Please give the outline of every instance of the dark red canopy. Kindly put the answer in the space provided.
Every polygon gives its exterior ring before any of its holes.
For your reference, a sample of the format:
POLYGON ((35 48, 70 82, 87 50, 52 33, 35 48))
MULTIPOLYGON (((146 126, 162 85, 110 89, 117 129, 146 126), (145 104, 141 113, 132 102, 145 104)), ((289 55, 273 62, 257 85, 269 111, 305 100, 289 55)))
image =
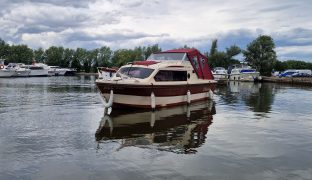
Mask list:
POLYGON ((208 60, 207 57, 200 53, 197 49, 193 48, 191 48, 186 49, 178 49, 170 50, 162 52, 160 53, 186 53, 197 75, 199 79, 214 79, 210 68, 208 64, 208 60))

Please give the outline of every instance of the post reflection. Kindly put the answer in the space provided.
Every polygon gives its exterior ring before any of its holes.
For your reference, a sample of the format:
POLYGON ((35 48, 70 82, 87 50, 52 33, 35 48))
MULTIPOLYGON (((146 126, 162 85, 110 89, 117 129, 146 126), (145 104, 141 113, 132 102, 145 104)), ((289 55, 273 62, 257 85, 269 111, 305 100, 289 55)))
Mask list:
POLYGON ((148 111, 122 111, 114 110, 111 115, 104 114, 102 118, 98 129, 95 134, 96 141, 99 143, 99 147, 108 141, 119 140, 120 148, 131 146, 146 148, 156 148, 160 150, 168 151, 178 153, 195 153, 197 152, 196 148, 200 147, 205 141, 209 126, 212 124, 213 116, 216 112, 214 104, 212 101, 206 101, 193 104, 190 106, 181 106, 158 110, 154 112, 148 111))

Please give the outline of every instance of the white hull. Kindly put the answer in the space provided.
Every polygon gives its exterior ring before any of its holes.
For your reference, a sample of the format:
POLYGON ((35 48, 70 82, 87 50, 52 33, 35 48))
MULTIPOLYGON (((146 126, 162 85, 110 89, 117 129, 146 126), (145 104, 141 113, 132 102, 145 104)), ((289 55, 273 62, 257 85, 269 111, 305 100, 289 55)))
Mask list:
POLYGON ((251 82, 255 81, 255 80, 260 78, 259 73, 257 72, 255 73, 243 73, 235 74, 231 74, 229 80, 234 81, 247 81, 251 82))
POLYGON ((217 81, 224 80, 228 80, 228 75, 226 74, 213 74, 215 80, 217 81))
POLYGON ((29 70, 21 70, 20 72, 18 69, 14 75, 14 77, 28 77, 29 76, 31 71, 29 70))
POLYGON ((50 77, 51 76, 64 76, 65 74, 68 70, 69 69, 51 69, 53 70, 50 69, 48 73, 50 77))
POLYGON ((12 77, 15 73, 15 71, 5 70, 0 70, 0 78, 3 77, 12 77))
POLYGON ((31 70, 29 76, 48 76, 49 75, 48 70, 49 69, 41 69, 39 70, 31 70))
MULTIPOLYGON (((113 105, 114 103, 121 104, 127 106, 135 105, 138 106, 151 106, 151 97, 149 96, 138 96, 132 95, 114 94, 113 97, 113 105)), ((188 96, 186 95, 183 95, 179 96, 175 96, 159 97, 155 97, 155 105, 158 107, 164 107, 179 104, 186 104, 188 101, 188 96)), ((204 92, 206 93, 191 94, 190 97, 191 102, 207 99, 212 99, 213 93, 211 92, 204 92)), ((103 94, 103 95, 106 100, 106 103, 109 99, 111 94, 103 94)))

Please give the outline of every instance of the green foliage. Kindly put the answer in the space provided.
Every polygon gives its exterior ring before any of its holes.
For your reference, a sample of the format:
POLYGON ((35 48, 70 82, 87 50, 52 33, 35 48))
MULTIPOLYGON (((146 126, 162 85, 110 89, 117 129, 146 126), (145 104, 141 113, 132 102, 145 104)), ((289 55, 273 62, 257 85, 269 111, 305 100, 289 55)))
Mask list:
POLYGON ((243 51, 243 54, 247 63, 258 70, 259 71, 261 75, 269 75, 271 72, 273 68, 276 61, 276 52, 274 51, 275 45, 272 38, 266 35, 262 35, 257 38, 257 39, 253 41, 247 46, 247 50, 243 51))
POLYGON ((274 66, 274 70, 277 71, 283 71, 287 69, 311 69, 312 71, 312 63, 307 62, 303 61, 293 60, 289 60, 285 61, 276 61, 276 62, 274 66))
POLYGON ((216 39, 212 41, 211 49, 210 50, 210 54, 208 55, 212 56, 216 54, 217 52, 217 39, 216 39))
POLYGON ((3 40, 0 38, 0 59, 6 59, 9 54, 9 50, 10 46, 3 40))
POLYGON ((33 54, 34 52, 34 59, 38 62, 45 63, 46 59, 45 51, 41 48, 40 48, 36 50, 34 50, 33 54))
POLYGON ((235 56, 241 53, 241 49, 238 46, 234 45, 229 48, 228 49, 227 47, 225 52, 219 52, 217 49, 217 39, 213 40, 210 51, 210 53, 206 53, 204 54, 208 55, 208 61, 211 67, 211 68, 218 67, 222 67, 226 68, 231 65, 234 64, 238 64, 240 63, 239 60, 234 59, 234 55, 235 56))
POLYGON ((62 66, 62 61, 63 57, 64 49, 63 47, 57 47, 53 46, 51 47, 45 51, 46 57, 46 63, 50 65, 57 66, 62 66))
MULTIPOLYGON (((11 62, 30 64, 34 60, 48 64, 63 67, 76 68, 79 73, 79 71, 92 72, 96 72, 96 67, 112 67, 114 66, 119 67, 128 63, 129 62, 144 60, 153 53, 160 52, 161 48, 157 44, 146 46, 140 46, 133 49, 120 49, 113 52, 107 45, 93 50, 88 50, 81 48, 77 48, 76 50, 62 47, 53 46, 45 50, 41 48, 33 50, 26 45, 10 45, 0 38, 0 59, 5 59, 7 64, 11 62)), ((273 68, 278 71, 282 71, 286 69, 312 69, 312 63, 300 61, 292 60, 282 62, 276 60, 276 55, 274 51, 274 43, 272 38, 268 36, 259 36, 258 38, 249 44, 246 51, 243 51, 246 61, 251 65, 257 68, 262 74, 266 74, 272 70, 273 68)), ((227 68, 229 65, 241 63, 234 57, 242 52, 238 46, 234 45, 228 48, 224 51, 218 51, 217 38, 212 43, 210 51, 205 53, 208 58, 209 63, 211 67, 223 67, 227 68)), ((191 48, 184 44, 183 48, 191 48)))
POLYGON ((9 53, 6 59, 7 61, 7 63, 31 63, 33 58, 33 50, 27 47, 29 46, 25 45, 11 45, 9 49, 9 53))

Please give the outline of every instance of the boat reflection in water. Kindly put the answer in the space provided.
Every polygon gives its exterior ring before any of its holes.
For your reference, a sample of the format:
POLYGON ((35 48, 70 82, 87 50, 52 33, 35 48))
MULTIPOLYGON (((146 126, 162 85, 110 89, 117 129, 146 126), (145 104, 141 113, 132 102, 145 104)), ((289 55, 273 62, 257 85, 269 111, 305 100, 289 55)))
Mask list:
POLYGON ((129 146, 133 146, 145 148, 150 148, 178 153, 197 153, 196 148, 200 147, 205 141, 208 128, 211 124, 213 119, 213 116, 216 112, 214 104, 212 101, 205 101, 192 104, 191 106, 180 106, 172 108, 161 109, 154 112, 146 111, 127 112, 114 110, 111 115, 104 115, 101 120, 99 127, 95 135, 96 139, 99 143, 99 149, 101 143, 105 143, 106 141, 119 140, 120 148, 123 148, 129 146))

